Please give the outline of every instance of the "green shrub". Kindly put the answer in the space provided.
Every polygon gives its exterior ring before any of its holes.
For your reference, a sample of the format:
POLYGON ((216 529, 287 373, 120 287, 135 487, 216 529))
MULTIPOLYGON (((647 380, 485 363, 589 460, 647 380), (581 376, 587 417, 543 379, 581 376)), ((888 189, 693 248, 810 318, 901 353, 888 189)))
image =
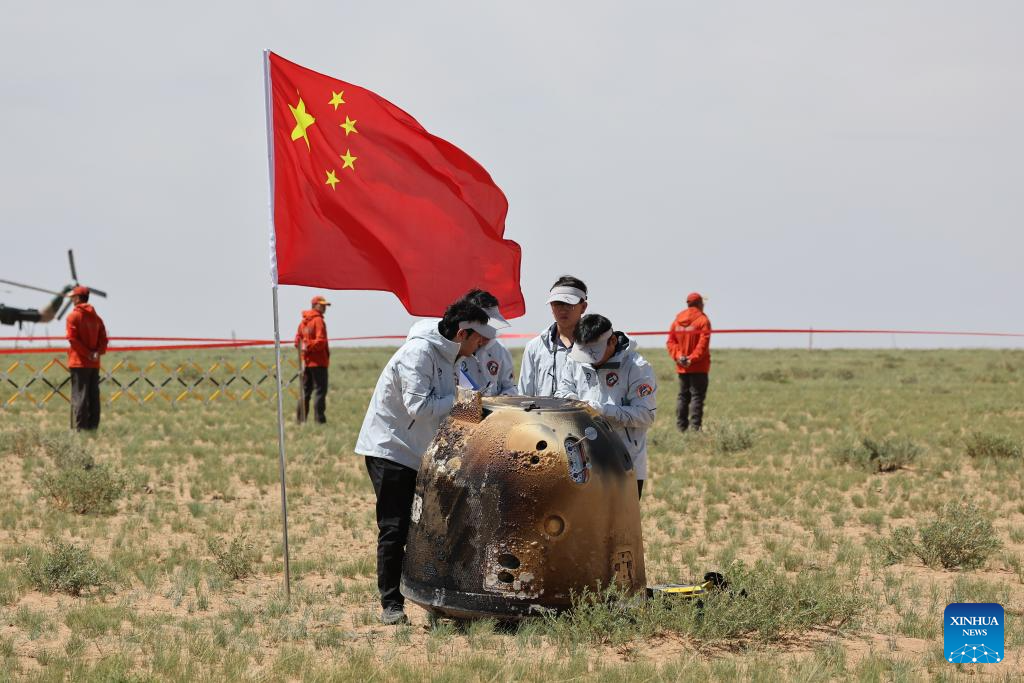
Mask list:
POLYGON ((715 449, 722 454, 726 454, 738 452, 751 448, 755 439, 755 433, 753 429, 743 424, 723 423, 714 426, 711 432, 713 436, 715 449))
POLYGON ((855 443, 845 443, 833 449, 832 454, 839 463, 850 464, 874 472, 888 472, 900 469, 912 463, 922 451, 921 447, 909 439, 903 438, 897 438, 878 441, 868 437, 864 437, 855 443))
POLYGON ((973 458, 1018 459, 1024 457, 1024 452, 1020 444, 1007 437, 979 432, 974 432, 966 438, 966 449, 967 455, 973 458))
POLYGON ((65 431, 59 431, 52 433, 42 434, 37 438, 45 453, 51 460, 54 466, 59 469, 89 469, 95 465, 95 461, 86 444, 77 433, 65 431))
POLYGON ((917 556, 925 565, 950 569, 972 569, 980 567, 1003 544, 994 536, 994 529, 989 518, 971 504, 961 503, 948 503, 934 519, 918 526, 916 531, 909 527, 895 528, 887 539, 877 539, 869 544, 883 564, 889 565, 901 562, 911 555, 917 556))
POLYGON ((1003 544, 995 537, 993 526, 989 518, 971 504, 948 503, 936 519, 919 528, 918 556, 928 566, 941 566, 947 569, 973 569, 981 566, 1003 544))
POLYGON ((215 538, 208 540, 209 551, 214 555, 218 568, 231 579, 240 579, 252 575, 255 565, 260 561, 260 554, 252 543, 243 536, 237 536, 227 545, 223 539, 215 538))
POLYGON ((48 550, 30 553, 26 567, 26 578, 33 587, 44 592, 61 592, 76 596, 89 589, 105 589, 109 584, 109 571, 90 555, 88 551, 71 543, 58 540, 53 540, 48 543, 48 550))
POLYGON ((44 474, 41 479, 41 484, 44 494, 51 498, 59 509, 69 509, 80 514, 109 514, 116 511, 116 502, 122 495, 126 486, 126 479, 121 473, 104 464, 92 464, 84 467, 76 464, 57 468, 44 474))

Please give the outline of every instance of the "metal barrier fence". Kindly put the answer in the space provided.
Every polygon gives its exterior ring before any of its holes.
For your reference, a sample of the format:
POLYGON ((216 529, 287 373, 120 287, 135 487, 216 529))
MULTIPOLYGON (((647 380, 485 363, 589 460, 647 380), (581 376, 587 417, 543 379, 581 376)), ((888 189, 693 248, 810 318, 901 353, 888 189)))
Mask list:
MULTIPOLYGON (((100 370, 101 395, 106 403, 113 404, 119 401, 129 401, 142 405, 149 403, 175 404, 190 401, 209 403, 217 401, 250 401, 276 399, 276 377, 274 365, 251 356, 240 362, 217 361, 207 366, 191 360, 168 364, 157 360, 141 364, 123 358, 100 370)), ((70 377, 65 358, 55 357, 50 359, 12 360, 0 365, 0 409, 7 408, 19 402, 42 408, 55 401, 70 402, 70 377)), ((297 400, 299 382, 298 363, 295 358, 283 359, 284 367, 282 381, 287 393, 297 400)))

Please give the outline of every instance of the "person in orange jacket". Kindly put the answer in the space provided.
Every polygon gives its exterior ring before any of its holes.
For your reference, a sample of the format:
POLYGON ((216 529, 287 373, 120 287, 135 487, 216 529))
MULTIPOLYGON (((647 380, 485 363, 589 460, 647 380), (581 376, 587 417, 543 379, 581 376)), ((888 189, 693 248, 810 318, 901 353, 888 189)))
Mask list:
POLYGON ((100 420, 100 403, 99 380, 100 357, 107 351, 108 340, 104 324, 89 301, 90 290, 83 286, 75 286, 69 295, 75 306, 66 318, 66 336, 70 345, 68 352, 68 366, 71 378, 72 392, 72 421, 75 430, 97 430, 100 420))
POLYGON ((671 326, 666 344, 669 354, 675 362, 680 384, 677 402, 677 428, 684 432, 691 428, 695 431, 701 431, 705 398, 707 393, 711 360, 710 347, 711 324, 704 312, 704 298, 699 292, 691 292, 686 299, 687 307, 677 315, 671 326))
POLYGON ((303 392, 297 412, 298 422, 304 422, 308 416, 311 396, 315 390, 314 415, 316 423, 326 423, 326 397, 328 385, 328 371, 330 351, 324 317, 327 307, 331 305, 323 296, 316 295, 311 300, 311 310, 303 311, 301 324, 299 324, 294 345, 301 350, 303 369, 303 392))

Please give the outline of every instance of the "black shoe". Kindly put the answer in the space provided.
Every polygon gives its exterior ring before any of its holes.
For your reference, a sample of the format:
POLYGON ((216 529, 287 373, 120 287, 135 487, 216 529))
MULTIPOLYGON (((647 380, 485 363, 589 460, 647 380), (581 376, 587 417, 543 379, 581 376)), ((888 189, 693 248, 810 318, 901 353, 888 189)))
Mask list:
POLYGON ((404 612, 404 608, 401 606, 388 606, 383 609, 382 613, 381 620, 384 625, 401 625, 408 624, 409 620, 404 612))

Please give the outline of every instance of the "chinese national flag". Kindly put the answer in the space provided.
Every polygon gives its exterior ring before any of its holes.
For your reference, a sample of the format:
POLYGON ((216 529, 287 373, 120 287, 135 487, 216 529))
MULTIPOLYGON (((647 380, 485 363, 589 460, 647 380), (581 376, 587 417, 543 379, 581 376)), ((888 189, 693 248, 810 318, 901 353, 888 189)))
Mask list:
POLYGON ((526 311, 519 283, 521 252, 519 245, 503 238, 507 199, 482 167, 457 147, 429 133, 410 115, 373 92, 294 64, 268 52, 271 95, 276 282, 341 290, 380 290, 394 292, 412 315, 440 316, 446 307, 473 286, 489 291, 499 299, 505 317, 518 317, 526 311))

